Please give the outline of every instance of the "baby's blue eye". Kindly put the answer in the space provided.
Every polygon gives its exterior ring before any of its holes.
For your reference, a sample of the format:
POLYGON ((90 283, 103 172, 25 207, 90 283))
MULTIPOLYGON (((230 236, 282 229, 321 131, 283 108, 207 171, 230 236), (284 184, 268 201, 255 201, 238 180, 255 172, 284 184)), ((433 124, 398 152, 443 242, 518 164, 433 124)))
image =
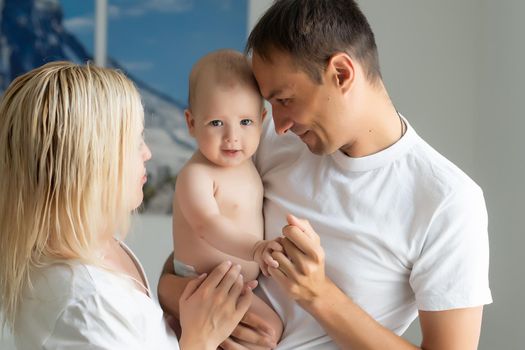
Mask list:
POLYGON ((241 120, 240 124, 244 126, 247 126, 252 124, 253 122, 252 120, 248 119, 244 119, 242 120, 241 120))
POLYGON ((220 120, 214 120, 210 122, 210 126, 211 125, 215 127, 223 126, 224 123, 220 120))

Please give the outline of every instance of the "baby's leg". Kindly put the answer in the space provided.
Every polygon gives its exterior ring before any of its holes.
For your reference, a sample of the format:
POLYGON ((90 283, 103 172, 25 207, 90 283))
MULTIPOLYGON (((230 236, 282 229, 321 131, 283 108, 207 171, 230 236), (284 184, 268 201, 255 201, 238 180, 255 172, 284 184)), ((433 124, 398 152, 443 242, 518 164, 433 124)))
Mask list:
MULTIPOLYGON (((259 316, 268 323, 275 333, 274 342, 277 344, 281 337, 283 330, 283 325, 282 321, 276 312, 272 308, 256 295, 254 295, 252 301, 249 311, 254 313, 259 316)), ((262 346, 254 346, 241 341, 237 341, 246 347, 251 350, 264 350, 269 348, 262 346)))

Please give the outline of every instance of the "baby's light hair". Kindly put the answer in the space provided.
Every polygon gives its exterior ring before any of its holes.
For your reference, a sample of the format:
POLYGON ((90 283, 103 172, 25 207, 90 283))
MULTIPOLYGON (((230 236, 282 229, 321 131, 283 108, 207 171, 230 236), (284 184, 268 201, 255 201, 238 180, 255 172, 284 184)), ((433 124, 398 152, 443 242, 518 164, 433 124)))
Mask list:
MULTIPOLYGON (((258 86, 246 56, 241 53, 234 50, 226 49, 222 49, 210 53, 201 58, 193 67, 189 79, 189 88, 188 107, 191 111, 197 104, 199 98, 200 86, 203 85, 204 81, 209 82, 220 87, 242 86, 253 90, 255 93, 260 94, 258 86)), ((261 98, 261 107, 262 105, 262 96, 261 98)))
POLYGON ((15 79, 5 92, 0 105, 0 265, 0 310, 3 314, 0 326, 13 328, 23 289, 31 284, 29 271, 52 261, 73 259, 89 263, 100 263, 98 249, 103 237, 127 232, 131 211, 128 197, 130 190, 126 179, 131 169, 130 152, 138 148, 143 120, 143 109, 139 94, 133 83, 120 72, 90 65, 78 65, 67 62, 53 62, 33 70, 15 79))

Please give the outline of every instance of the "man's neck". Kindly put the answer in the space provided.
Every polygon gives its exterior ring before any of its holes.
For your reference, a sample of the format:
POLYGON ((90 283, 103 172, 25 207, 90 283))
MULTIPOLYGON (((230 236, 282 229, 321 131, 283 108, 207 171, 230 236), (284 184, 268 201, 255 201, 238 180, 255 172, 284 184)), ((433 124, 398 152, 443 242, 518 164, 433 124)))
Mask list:
POLYGON ((396 110, 384 89, 378 91, 374 91, 367 96, 363 96, 366 101, 360 101, 360 105, 365 106, 361 111, 358 111, 359 117, 353 132, 354 138, 352 142, 344 146, 339 149, 349 157, 358 158, 368 156, 379 152, 389 147, 398 141, 402 136, 405 129, 402 119, 396 110))

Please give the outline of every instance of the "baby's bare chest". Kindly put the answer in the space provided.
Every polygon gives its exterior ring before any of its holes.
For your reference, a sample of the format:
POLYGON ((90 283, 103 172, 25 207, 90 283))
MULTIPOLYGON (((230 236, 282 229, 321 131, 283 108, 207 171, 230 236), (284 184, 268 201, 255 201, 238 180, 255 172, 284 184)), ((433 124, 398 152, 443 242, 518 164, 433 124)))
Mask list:
POLYGON ((247 219, 257 220, 262 217, 263 187, 261 180, 257 172, 255 171, 232 172, 226 173, 215 177, 214 195, 220 210, 222 214, 227 216, 234 220, 247 219))

